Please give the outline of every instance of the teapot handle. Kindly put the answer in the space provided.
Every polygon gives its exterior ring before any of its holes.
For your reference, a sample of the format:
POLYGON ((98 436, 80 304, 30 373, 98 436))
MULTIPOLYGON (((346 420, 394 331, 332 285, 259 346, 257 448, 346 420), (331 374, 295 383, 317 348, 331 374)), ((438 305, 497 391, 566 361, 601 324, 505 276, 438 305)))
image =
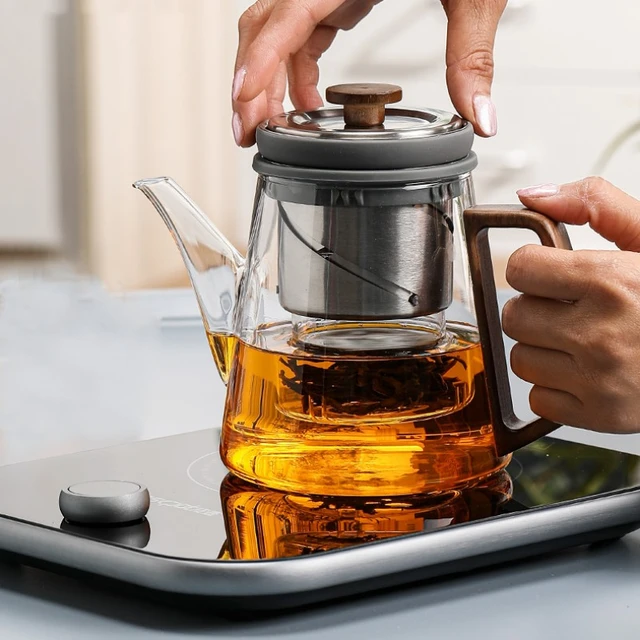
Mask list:
POLYGON ((524 446, 561 426, 544 418, 538 418, 530 422, 519 420, 514 412, 501 327, 488 234, 490 228, 518 228, 529 229, 535 232, 543 245, 571 250, 571 243, 565 227, 542 214, 514 205, 473 206, 464 212, 464 224, 467 241, 475 307, 483 355, 492 422, 497 453, 502 456, 524 446))

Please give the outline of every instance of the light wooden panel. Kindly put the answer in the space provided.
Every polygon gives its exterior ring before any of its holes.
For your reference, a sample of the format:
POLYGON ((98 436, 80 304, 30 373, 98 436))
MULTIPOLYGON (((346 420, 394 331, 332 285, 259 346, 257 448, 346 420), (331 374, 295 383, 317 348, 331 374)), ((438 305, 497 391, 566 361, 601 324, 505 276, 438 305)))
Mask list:
POLYGON ((236 37, 235 17, 224 0, 79 0, 78 26, 83 44, 86 132, 86 200, 88 220, 86 241, 91 269, 113 290, 175 285, 186 282, 185 271, 167 230, 147 200, 130 186, 137 179, 168 174, 179 182, 229 237, 236 240, 236 152, 231 133, 230 85, 236 37))

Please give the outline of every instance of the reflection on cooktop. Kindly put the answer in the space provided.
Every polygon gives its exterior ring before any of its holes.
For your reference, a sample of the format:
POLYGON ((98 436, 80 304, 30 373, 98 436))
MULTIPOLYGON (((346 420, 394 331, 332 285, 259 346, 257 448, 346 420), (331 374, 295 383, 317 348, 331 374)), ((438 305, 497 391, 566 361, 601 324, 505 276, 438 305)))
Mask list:
POLYGON ((425 532, 452 525, 497 515, 511 496, 512 485, 510 475, 504 471, 472 488, 433 495, 409 496, 398 498, 321 498, 282 493, 254 486, 230 475, 223 481, 220 492, 227 534, 227 551, 229 559, 242 560, 260 560, 299 556, 351 547, 361 544, 379 541, 406 534, 425 532))

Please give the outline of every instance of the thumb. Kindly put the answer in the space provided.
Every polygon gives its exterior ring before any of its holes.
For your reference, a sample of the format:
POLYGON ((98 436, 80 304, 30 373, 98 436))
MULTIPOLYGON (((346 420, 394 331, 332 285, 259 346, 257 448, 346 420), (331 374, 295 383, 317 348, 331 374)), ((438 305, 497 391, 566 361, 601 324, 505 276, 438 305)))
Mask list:
POLYGON ((622 250, 640 252, 640 202, 603 179, 596 177, 590 177, 580 181, 560 186, 549 184, 526 188, 517 192, 522 203, 527 207, 561 222, 576 225, 587 224, 604 238, 614 243, 622 250))
POLYGON ((493 52, 496 32, 499 22, 508 0, 441 0, 448 19, 446 58, 448 88, 453 105, 461 115, 472 123, 477 134, 487 137, 494 136, 497 132, 497 119, 495 107, 491 99, 491 90, 494 69, 493 52))

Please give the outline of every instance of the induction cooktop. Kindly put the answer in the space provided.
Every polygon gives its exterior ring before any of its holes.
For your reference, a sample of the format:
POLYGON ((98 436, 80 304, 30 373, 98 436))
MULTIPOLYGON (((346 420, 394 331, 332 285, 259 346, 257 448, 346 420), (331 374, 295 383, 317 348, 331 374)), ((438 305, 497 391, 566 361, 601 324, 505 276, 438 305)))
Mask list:
POLYGON ((515 558, 528 545, 535 554, 536 545, 552 538, 565 547, 624 534, 640 525, 640 457, 547 437, 516 452, 506 470, 465 489, 434 495, 393 498, 340 498, 286 494, 256 486, 229 475, 218 455, 219 432, 212 429, 25 463, 0 468, 0 507, 0 549, 31 563, 44 564, 60 571, 68 568, 148 588, 205 596, 286 596, 294 592, 318 592, 346 584, 359 584, 358 592, 369 589, 380 577, 438 565, 440 575, 476 565, 468 561, 475 553, 489 557, 505 549, 515 558), (60 491, 71 485, 99 480, 132 482, 148 488, 150 505, 146 517, 130 523, 108 526, 73 523, 64 519, 59 508, 60 491))

